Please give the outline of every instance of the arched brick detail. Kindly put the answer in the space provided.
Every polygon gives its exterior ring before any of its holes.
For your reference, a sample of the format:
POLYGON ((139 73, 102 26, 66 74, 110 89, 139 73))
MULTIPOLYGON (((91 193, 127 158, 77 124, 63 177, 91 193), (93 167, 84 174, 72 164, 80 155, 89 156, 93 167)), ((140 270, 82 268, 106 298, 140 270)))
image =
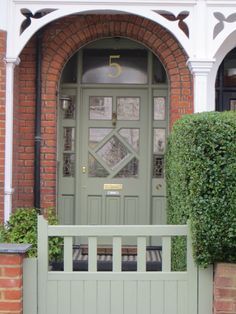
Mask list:
POLYGON ((119 36, 135 40, 143 44, 157 55, 165 67, 169 78, 170 88, 170 125, 182 115, 193 112, 193 101, 192 78, 190 73, 186 65, 187 58, 185 53, 180 45, 174 37, 169 32, 159 25, 149 20, 133 15, 87 15, 83 16, 70 16, 56 21, 44 28, 43 42, 42 83, 42 148, 41 157, 42 203, 42 207, 55 206, 56 202, 56 159, 57 107, 57 91, 61 73, 64 66, 68 59, 79 49, 88 43, 92 41, 108 37, 119 36))

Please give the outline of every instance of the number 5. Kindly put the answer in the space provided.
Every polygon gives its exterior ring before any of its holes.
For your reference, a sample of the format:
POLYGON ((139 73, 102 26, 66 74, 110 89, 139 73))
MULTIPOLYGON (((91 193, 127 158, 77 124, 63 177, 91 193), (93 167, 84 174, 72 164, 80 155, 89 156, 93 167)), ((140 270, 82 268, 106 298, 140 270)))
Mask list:
POLYGON ((119 59, 120 57, 120 55, 111 55, 109 58, 109 67, 113 68, 109 74, 108 72, 108 76, 112 78, 114 78, 119 77, 122 71, 122 69, 120 65, 116 62, 113 62, 114 59, 119 59))

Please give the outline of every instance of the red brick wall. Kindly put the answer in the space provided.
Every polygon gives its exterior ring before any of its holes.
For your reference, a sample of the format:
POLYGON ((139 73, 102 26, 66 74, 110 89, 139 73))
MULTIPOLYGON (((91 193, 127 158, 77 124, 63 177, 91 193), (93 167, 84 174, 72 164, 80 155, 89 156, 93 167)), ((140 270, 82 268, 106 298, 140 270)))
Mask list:
MULTIPOLYGON (((142 43, 152 50, 161 60, 167 71, 170 83, 170 124, 184 114, 193 112, 192 77, 186 65, 187 57, 179 44, 169 32, 153 22, 140 17, 128 15, 90 15, 86 16, 72 16, 58 20, 45 27, 43 41, 43 64, 42 69, 43 73, 42 88, 42 142, 41 165, 41 203, 42 207, 55 206, 56 202, 56 160, 57 94, 61 71, 65 63, 78 49, 91 41, 105 37, 120 36, 136 40, 142 43)), ((18 199, 14 204, 18 206, 33 206, 33 143, 35 92, 34 82, 35 78, 34 66, 35 56, 35 43, 33 38, 29 43, 20 56, 21 60, 19 76, 19 129, 20 133, 19 146, 19 188, 18 199)))
POLYGON ((23 256, 16 254, 0 254, 0 313, 13 314, 23 314, 23 278, 22 280, 23 272, 23 256))
POLYGON ((214 314, 236 314, 236 264, 218 263, 215 268, 214 283, 214 314))
POLYGON ((5 89, 6 69, 4 59, 6 51, 6 34, 5 32, 0 30, 0 223, 3 219, 4 205, 4 162, 5 134, 5 89))
POLYGON ((14 157, 16 158, 14 162, 14 168, 15 170, 13 179, 15 191, 13 197, 13 208, 33 206, 34 167, 34 130, 35 108, 35 39, 33 38, 27 45, 19 57, 21 61, 19 66, 15 68, 15 85, 14 122, 14 129, 15 133, 14 138, 14 157))

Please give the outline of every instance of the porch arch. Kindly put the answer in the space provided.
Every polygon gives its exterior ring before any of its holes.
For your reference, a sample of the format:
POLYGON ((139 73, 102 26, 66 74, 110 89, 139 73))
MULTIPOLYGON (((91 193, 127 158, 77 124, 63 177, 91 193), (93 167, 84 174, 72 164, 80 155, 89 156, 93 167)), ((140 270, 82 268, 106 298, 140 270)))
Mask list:
MULTIPOLYGON (((208 86, 208 99, 210 100, 215 99, 215 83, 218 70, 220 66, 220 65, 226 56, 236 45, 236 39, 235 41, 236 35, 236 30, 235 30, 224 40, 214 56, 215 61, 213 65, 212 69, 209 75, 208 86)), ((215 110, 215 104, 212 104, 212 110, 215 110)))
MULTIPOLYGON (((192 79, 191 73, 186 65, 187 57, 183 49, 173 36, 165 29, 159 25, 147 19, 132 15, 87 15, 85 16, 71 16, 58 20, 51 24, 44 30, 43 39, 42 84, 42 151, 41 156, 42 164, 41 169, 42 191, 42 197, 41 201, 42 207, 55 206, 56 202, 56 160, 57 96, 58 86, 62 69, 69 58, 79 49, 88 43, 102 38, 118 36, 128 38, 140 42, 156 54, 163 64, 166 70, 169 79, 170 93, 170 125, 184 114, 193 112, 193 102, 192 79), (47 158, 50 157, 50 171, 49 171, 47 158)), ((24 66, 23 60, 20 67, 24 66)))

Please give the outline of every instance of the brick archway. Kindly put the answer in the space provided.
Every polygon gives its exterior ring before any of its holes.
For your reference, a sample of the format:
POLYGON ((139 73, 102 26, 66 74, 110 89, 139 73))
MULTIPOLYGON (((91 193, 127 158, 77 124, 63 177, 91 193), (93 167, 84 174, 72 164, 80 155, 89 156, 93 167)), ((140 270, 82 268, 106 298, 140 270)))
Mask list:
MULTIPOLYGON (((137 16, 129 15, 88 15, 84 16, 70 16, 59 20, 48 25, 44 30, 43 40, 42 81, 42 146, 41 161, 42 199, 41 201, 42 207, 55 206, 56 202, 56 154, 57 102, 57 91, 61 73, 64 66, 68 59, 79 49, 88 43, 92 41, 108 37, 118 36, 135 40, 143 44, 157 55, 162 62, 166 69, 169 80, 170 92, 170 126, 182 115, 193 112, 193 100, 192 77, 186 65, 187 57, 179 43, 176 40, 169 32, 159 25, 149 20, 137 16)), ((20 69, 26 67, 24 58, 20 69)), ((29 48, 29 44, 22 53, 24 55, 29 48)), ((19 194, 19 199, 21 204, 23 195, 19 194)))

